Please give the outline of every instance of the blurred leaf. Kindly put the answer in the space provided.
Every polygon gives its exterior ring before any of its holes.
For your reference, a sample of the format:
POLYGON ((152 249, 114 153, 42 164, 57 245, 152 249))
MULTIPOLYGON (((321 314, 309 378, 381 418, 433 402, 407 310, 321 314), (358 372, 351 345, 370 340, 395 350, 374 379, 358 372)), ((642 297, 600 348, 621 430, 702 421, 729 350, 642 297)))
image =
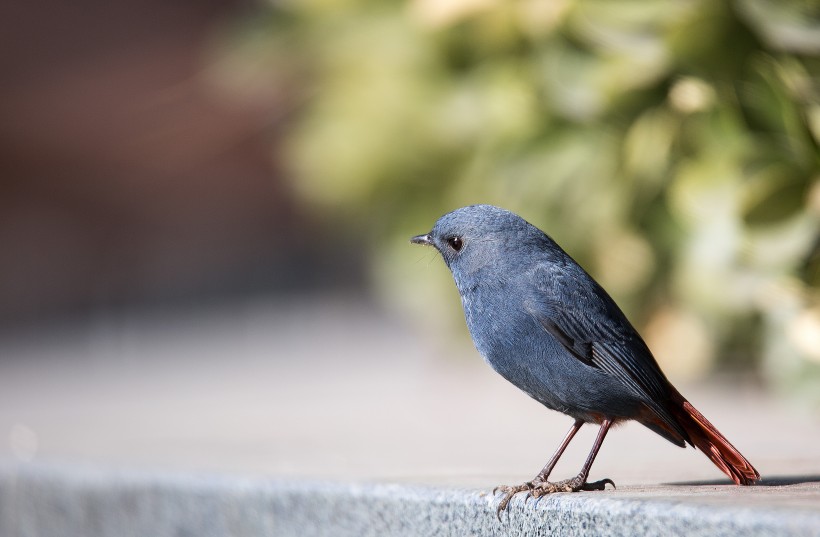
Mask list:
POLYGON ((775 142, 781 145, 783 149, 791 149, 795 151, 795 157, 805 160, 816 147, 807 137, 809 133, 800 104, 805 98, 810 98, 811 84, 801 66, 797 62, 779 61, 767 56, 757 56, 750 65, 753 71, 751 80, 743 86, 740 96, 750 117, 762 128, 772 133, 775 142))
POLYGON ((788 164, 774 164, 757 173, 747 181, 743 196, 743 215, 747 224, 757 226, 776 223, 796 214, 803 209, 807 185, 801 172, 788 164))
POLYGON ((811 54, 820 53, 820 4, 804 0, 738 0, 737 5, 740 13, 748 20, 751 25, 772 48, 781 50, 811 54))
POLYGON ((678 124, 672 115, 663 110, 651 109, 645 112, 634 121, 627 131, 624 146, 623 162, 625 175, 636 182, 634 188, 637 196, 649 196, 663 188, 663 180, 667 171, 671 165, 670 159, 674 140, 677 134, 678 124))

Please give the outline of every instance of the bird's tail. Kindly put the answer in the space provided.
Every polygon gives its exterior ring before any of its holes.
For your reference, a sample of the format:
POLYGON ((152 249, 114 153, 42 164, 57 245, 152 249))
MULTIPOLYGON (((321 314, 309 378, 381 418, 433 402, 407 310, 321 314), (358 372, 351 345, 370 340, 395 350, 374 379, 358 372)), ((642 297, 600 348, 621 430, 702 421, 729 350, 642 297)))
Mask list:
POLYGON ((694 407, 681 396, 680 405, 673 405, 675 416, 686 431, 695 447, 700 450, 719 468, 738 485, 751 485, 760 478, 760 474, 744 456, 694 407))

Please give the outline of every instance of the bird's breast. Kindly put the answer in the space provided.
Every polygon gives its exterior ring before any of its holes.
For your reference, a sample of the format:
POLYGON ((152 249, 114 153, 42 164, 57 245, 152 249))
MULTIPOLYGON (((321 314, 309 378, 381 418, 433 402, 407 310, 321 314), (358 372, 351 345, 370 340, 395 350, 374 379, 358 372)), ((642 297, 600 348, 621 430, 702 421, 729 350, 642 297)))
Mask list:
POLYGON ((461 294, 466 323, 476 348, 488 363, 496 370, 518 349, 528 346, 527 341, 532 335, 533 321, 524 308, 524 302, 502 284, 496 288, 489 289, 478 286, 466 290, 461 294))

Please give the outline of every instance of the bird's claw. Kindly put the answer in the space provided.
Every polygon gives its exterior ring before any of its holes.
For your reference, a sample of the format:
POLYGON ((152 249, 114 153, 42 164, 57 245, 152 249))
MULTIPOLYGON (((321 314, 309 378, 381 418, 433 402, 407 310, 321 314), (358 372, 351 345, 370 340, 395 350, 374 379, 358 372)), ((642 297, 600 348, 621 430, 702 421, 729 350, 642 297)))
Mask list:
POLYGON ((605 490, 605 485, 610 484, 613 488, 613 489, 617 488, 614 482, 610 478, 605 478, 605 479, 598 481, 590 483, 584 483, 580 490, 587 491, 596 491, 605 490))
POLYGON ((503 485, 495 487, 493 491, 494 496, 499 491, 504 494, 497 508, 497 518, 501 521, 501 512, 505 510, 513 496, 519 492, 528 491, 528 493, 532 490, 533 484, 532 482, 526 482, 521 485, 515 486, 509 486, 503 485))
POLYGON ((563 481, 555 482, 536 479, 517 486, 498 486, 493 489, 494 496, 499 491, 505 493, 499 504, 496 513, 499 520, 501 520, 501 512, 506 510, 513 496, 520 492, 527 492, 525 499, 525 504, 531 497, 537 499, 549 494, 561 492, 596 491, 605 490, 606 483, 616 487, 611 479, 605 479, 598 481, 589 483, 581 476, 577 476, 563 481))

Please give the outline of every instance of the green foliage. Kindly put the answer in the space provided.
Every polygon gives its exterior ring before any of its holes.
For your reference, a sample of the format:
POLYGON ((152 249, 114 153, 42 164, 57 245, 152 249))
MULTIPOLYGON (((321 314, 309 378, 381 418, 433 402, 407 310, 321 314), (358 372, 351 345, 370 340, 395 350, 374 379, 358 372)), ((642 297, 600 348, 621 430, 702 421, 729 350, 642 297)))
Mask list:
MULTIPOLYGON (((356 226, 373 245, 374 277, 386 295, 418 309, 434 325, 442 322, 433 305, 456 301, 445 271, 420 271, 417 261, 425 255, 405 245, 409 235, 427 230, 438 215, 467 203, 488 202, 514 210, 550 233, 604 284, 638 324, 646 327, 650 343, 673 376, 701 373, 714 361, 754 368, 776 382, 815 384, 820 377, 820 274, 818 224, 820 217, 820 9, 811 1, 743 0, 724 2, 709 0, 418 0, 414 1, 316 0, 273 3, 268 9, 268 37, 282 80, 296 80, 308 96, 300 104, 281 155, 290 168, 294 189, 310 205, 356 226)), ((259 36, 259 22, 249 36, 259 36)))

